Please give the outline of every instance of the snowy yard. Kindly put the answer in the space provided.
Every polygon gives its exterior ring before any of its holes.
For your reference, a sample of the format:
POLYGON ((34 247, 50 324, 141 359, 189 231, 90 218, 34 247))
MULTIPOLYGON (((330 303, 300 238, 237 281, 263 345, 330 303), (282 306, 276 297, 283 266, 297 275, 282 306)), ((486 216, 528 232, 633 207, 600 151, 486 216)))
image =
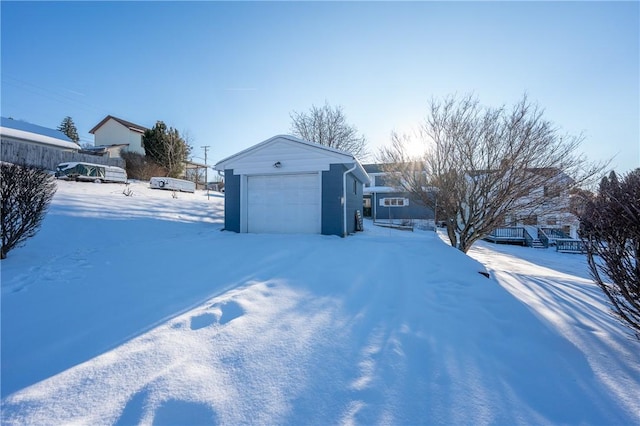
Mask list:
POLYGON ((366 232, 347 238, 311 235, 257 235, 222 232, 223 196, 178 193, 149 189, 147 183, 131 183, 133 196, 125 197, 122 185, 62 182, 40 232, 2 262, 1 337, 2 424, 305 424, 621 424, 640 424, 640 344, 625 335, 626 330, 610 316, 600 291, 589 279, 584 256, 478 242, 467 257, 448 246, 433 232, 403 232, 365 224, 366 232), (478 274, 487 267, 491 280, 478 274))

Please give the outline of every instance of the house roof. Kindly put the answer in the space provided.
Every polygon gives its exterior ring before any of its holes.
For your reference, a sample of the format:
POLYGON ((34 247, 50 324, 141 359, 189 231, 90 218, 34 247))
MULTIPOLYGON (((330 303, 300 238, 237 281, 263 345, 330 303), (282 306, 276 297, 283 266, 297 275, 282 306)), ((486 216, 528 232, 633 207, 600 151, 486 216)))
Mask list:
POLYGON ((383 173, 382 164, 362 164, 363 167, 367 173, 383 173))
POLYGON ((98 129, 108 121, 112 119, 133 131, 144 133, 148 128, 136 124, 110 115, 108 115, 88 132, 94 134, 97 129, 98 129))
POLYGON ((5 136, 46 145, 50 145, 68 149, 79 150, 80 146, 74 142, 61 131, 37 125, 23 121, 4 117, 0 117, 0 135, 5 136))
POLYGON ((225 164, 244 156, 252 152, 274 143, 282 139, 296 143, 301 144, 314 149, 332 154, 337 154, 337 156, 342 158, 344 164, 353 163, 356 165, 356 170, 354 170, 354 174, 362 181, 368 183, 370 180, 367 173, 357 159, 351 154, 347 152, 298 138, 291 135, 277 135, 275 136, 248 148, 217 162, 214 166, 214 169, 219 170, 225 170, 225 164))

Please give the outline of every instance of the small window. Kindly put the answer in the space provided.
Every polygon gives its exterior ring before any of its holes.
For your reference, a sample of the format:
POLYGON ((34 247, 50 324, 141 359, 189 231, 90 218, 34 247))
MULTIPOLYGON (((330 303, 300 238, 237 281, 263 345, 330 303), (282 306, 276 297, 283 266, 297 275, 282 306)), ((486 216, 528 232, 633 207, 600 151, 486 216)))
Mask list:
POLYGON ((353 193, 356 194, 357 194, 357 184, 358 184, 357 180, 354 179, 353 182, 353 193))
POLYGON ((380 206, 391 207, 401 207, 408 206, 409 204, 409 199, 407 198, 399 198, 395 197, 393 198, 384 198, 380 199, 380 206))

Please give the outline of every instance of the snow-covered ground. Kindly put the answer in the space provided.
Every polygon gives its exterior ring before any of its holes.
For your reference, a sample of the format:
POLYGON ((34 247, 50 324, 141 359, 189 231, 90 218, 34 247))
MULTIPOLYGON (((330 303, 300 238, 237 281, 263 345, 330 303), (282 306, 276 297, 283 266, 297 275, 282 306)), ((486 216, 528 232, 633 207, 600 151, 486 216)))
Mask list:
POLYGON ((2 424, 325 424, 640 424, 640 343, 626 337, 626 330, 612 318, 597 287, 589 280, 584 256, 478 242, 467 257, 447 245, 433 232, 404 232, 365 224, 366 231, 351 237, 222 233, 223 195, 185 194, 149 189, 146 183, 132 182, 133 197, 123 195, 123 185, 62 182, 40 232, 2 262, 1 327, 2 424), (479 275, 486 265, 492 279, 479 275))

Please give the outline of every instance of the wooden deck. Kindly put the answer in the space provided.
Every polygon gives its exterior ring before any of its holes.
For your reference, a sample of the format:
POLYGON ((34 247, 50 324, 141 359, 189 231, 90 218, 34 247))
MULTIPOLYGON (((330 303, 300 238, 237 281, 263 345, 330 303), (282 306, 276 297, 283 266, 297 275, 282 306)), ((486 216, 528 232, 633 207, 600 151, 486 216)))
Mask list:
POLYGON ((525 237, 525 232, 524 228, 516 227, 507 227, 505 228, 498 228, 488 235, 484 237, 484 240, 494 243, 500 244, 527 245, 527 241, 525 237))

